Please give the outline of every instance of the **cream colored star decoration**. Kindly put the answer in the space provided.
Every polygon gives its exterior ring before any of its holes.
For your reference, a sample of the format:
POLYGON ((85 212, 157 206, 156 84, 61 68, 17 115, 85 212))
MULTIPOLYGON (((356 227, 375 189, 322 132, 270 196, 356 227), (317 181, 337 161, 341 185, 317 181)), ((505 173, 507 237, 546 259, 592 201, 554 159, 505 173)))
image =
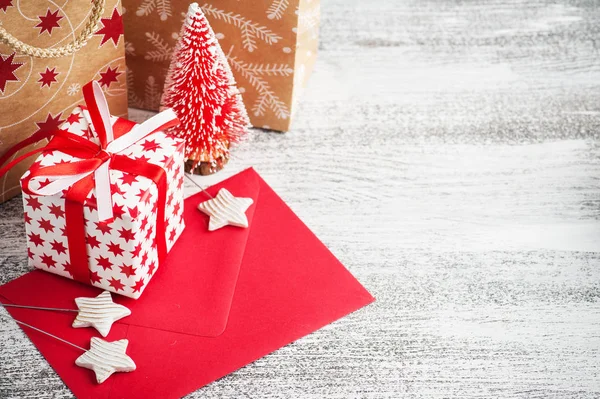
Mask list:
POLYGON ((103 382, 116 372, 130 372, 135 370, 136 366, 133 360, 125 353, 128 345, 128 339, 123 339, 112 342, 108 342, 96 337, 92 337, 90 344, 90 349, 76 359, 76 365, 85 368, 93 370, 96 375, 96 379, 99 384, 103 382))
POLYGON ((210 216, 208 231, 213 231, 225 226, 230 225, 244 228, 248 228, 248 220, 245 213, 248 208, 253 204, 253 200, 250 198, 235 197, 226 188, 221 188, 215 198, 203 202, 198 205, 198 209, 204 213, 210 216))
POLYGON ((114 322, 122 318, 130 315, 131 311, 126 307, 113 302, 110 292, 104 290, 101 294, 94 298, 81 297, 74 299, 79 310, 78 314, 72 325, 75 328, 90 327, 94 327, 103 337, 107 336, 114 322))

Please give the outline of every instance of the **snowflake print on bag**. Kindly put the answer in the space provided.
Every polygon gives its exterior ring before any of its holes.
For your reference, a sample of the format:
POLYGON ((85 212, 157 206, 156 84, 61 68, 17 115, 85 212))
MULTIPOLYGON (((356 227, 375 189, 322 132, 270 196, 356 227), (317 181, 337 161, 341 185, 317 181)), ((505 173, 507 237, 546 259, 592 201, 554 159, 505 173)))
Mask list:
POLYGON ((144 58, 151 61, 156 62, 169 61, 173 52, 173 48, 158 34, 153 32, 147 32, 146 35, 148 42, 152 44, 155 49, 147 52, 144 58))
POLYGON ((285 119, 289 118, 290 114, 288 107, 276 94, 271 88, 264 76, 292 76, 293 70, 289 65, 283 64, 264 65, 262 64, 248 64, 240 60, 232 54, 233 46, 226 57, 233 70, 237 71, 242 76, 249 81, 259 94, 251 109, 254 116, 261 116, 265 115, 267 109, 271 110, 279 119, 285 119))
POLYGON ((152 11, 156 10, 160 17, 161 21, 166 21, 172 14, 171 0, 143 0, 141 5, 137 8, 136 15, 139 16, 144 16, 149 15, 152 11))
POLYGON ((286 10, 289 5, 289 0, 273 0, 272 4, 270 6, 267 11, 267 15, 268 19, 276 19, 278 20, 282 18, 286 10))
POLYGON ((74 96, 79 94, 81 92, 81 88, 80 84, 76 83, 74 83, 70 85, 67 90, 67 94, 70 96, 74 96))
POLYGON ((243 46, 247 51, 252 52, 258 48, 257 40, 261 40, 270 45, 277 43, 277 42, 283 38, 266 27, 254 22, 239 14, 222 10, 209 4, 204 4, 201 8, 206 15, 235 26, 240 29, 243 46))

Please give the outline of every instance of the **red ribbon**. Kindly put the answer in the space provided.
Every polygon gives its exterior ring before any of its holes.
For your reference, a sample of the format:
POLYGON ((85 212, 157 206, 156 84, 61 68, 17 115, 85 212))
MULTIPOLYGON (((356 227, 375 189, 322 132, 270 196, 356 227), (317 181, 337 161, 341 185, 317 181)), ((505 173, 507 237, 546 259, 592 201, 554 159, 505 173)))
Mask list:
MULTIPOLYGON (((109 140, 93 88, 91 81, 83 89, 85 99, 92 123, 99 138, 99 145, 80 136, 61 130, 54 132, 54 138, 43 148, 34 150, 22 156, 0 169, 0 177, 17 163, 26 158, 39 152, 56 150, 81 159, 67 163, 44 167, 38 166, 30 167, 30 173, 22 181, 22 191, 30 195, 38 195, 30 189, 30 181, 35 178, 58 176, 73 176, 86 173, 91 173, 70 186, 65 195, 66 231, 74 280, 90 284, 90 273, 87 256, 84 212, 84 204, 90 192, 95 187, 93 171, 108 160, 110 169, 145 177, 153 181, 158 189, 158 208, 156 226, 156 239, 159 263, 167 254, 165 234, 165 215, 167 184, 166 173, 160 166, 118 154, 109 154, 106 150, 109 140)), ((113 126, 113 131, 116 137, 122 136, 131 130, 136 124, 132 122, 120 119, 113 126)), ((149 134, 177 125, 179 121, 175 119, 147 133, 149 134)), ((27 145, 21 142, 8 152, 12 154, 27 145)), ((2 159, 9 159, 6 154, 2 159)))

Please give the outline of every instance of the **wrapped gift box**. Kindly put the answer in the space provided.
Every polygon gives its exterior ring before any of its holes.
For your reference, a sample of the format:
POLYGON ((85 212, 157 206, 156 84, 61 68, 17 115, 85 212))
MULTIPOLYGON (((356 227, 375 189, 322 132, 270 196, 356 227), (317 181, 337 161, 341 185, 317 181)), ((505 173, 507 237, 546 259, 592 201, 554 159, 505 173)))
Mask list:
MULTIPOLYGON (((127 297, 139 298, 159 266, 159 251, 157 247, 157 219, 159 204, 159 191, 156 184, 150 178, 109 168, 112 202, 113 218, 100 222, 97 208, 96 189, 92 189, 83 204, 85 244, 89 274, 89 284, 127 297)), ((54 195, 30 195, 23 186, 23 193, 29 262, 30 266, 73 279, 76 275, 72 261, 68 235, 72 233, 67 225, 67 207, 66 190, 54 195)), ((171 248, 184 229, 183 215, 184 141, 159 131, 149 135, 119 153, 140 163, 147 162, 165 170, 167 183, 164 232, 167 252, 171 248)), ((78 106, 67 119, 60 129, 88 139, 98 145, 99 140, 87 109, 78 106)), ((21 185, 33 169, 81 160, 66 153, 55 150, 43 152, 21 180, 21 185)), ((128 131, 136 125, 124 119, 111 116, 111 123, 115 129, 115 140, 119 137, 119 131, 128 131)), ((30 181, 29 187, 38 191, 51 180, 37 179, 30 181)))

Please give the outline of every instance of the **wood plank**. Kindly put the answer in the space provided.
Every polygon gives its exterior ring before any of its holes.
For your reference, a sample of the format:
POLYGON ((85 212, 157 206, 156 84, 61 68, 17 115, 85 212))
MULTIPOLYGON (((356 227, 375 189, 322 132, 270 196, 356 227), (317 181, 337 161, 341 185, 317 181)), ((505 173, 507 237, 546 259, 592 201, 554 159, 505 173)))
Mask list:
MULTIPOLYGON (((324 398, 387 398, 410 397, 595 398, 600 396, 600 21, 600 8, 596 0, 525 1, 513 0, 438 1, 328 0, 324 2, 320 52, 314 74, 300 104, 292 131, 284 135, 256 131, 248 142, 238 148, 226 169, 213 177, 196 179, 206 185, 252 165, 379 300, 374 304, 280 350, 189 396, 195 398, 324 398)), ((15 324, 0 319, 0 397, 71 397, 69 392, 15 324)), ((0 206, 0 284, 26 272, 23 225, 19 198, 0 206)))

